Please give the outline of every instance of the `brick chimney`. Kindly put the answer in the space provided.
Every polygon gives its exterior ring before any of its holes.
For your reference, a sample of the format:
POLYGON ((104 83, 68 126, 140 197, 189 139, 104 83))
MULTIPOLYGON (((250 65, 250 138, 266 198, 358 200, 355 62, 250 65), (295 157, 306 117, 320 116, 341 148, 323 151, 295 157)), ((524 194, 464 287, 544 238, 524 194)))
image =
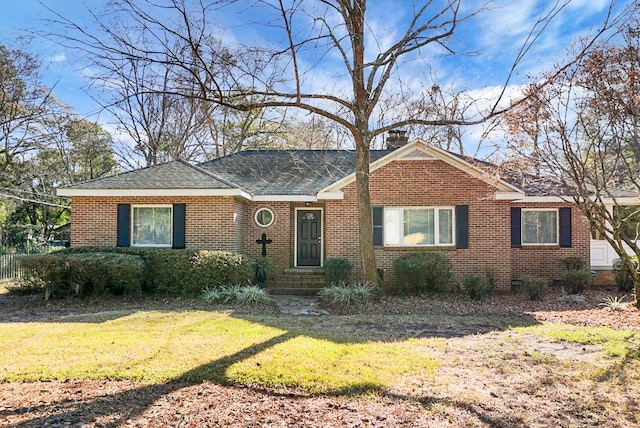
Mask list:
POLYGON ((406 131, 402 130, 391 130, 388 134, 386 141, 386 145, 387 149, 392 150, 398 149, 408 143, 408 138, 406 135, 406 131))

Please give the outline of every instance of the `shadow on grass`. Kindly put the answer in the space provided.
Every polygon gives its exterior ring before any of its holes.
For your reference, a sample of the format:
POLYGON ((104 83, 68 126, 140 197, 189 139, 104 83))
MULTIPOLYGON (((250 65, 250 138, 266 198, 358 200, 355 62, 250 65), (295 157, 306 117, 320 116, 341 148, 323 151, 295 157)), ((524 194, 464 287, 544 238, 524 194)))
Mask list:
MULTIPOLYGON (((143 386, 87 400, 80 399, 58 402, 51 410, 51 404, 0 410, 0 418, 26 414, 33 415, 14 426, 41 426, 67 423, 88 423, 97 419, 106 420, 101 426, 114 427, 126 425, 132 420, 145 413, 156 401, 181 389, 206 382, 230 387, 235 382, 227 376, 227 371, 235 364, 249 359, 278 345, 300 336, 306 336, 341 343, 362 343, 374 341, 396 341, 405 339, 430 337, 447 338, 500 331, 519 326, 530 326, 538 323, 532 318, 513 318, 434 315, 413 315, 409 316, 391 315, 374 316, 370 315, 307 317, 232 314, 236 318, 286 331, 268 340, 242 349, 235 353, 199 366, 180 375, 163 384, 143 386)), ((365 383, 354 383, 345 387, 324 391, 323 396, 353 396, 374 395, 404 402, 413 402, 427 408, 434 398, 420 398, 405 396, 394 396, 386 394, 382 385, 365 383)), ((115 310, 89 314, 58 317, 49 322, 103 322, 135 313, 136 309, 115 310)), ((269 388, 244 385, 246 391, 271 395, 279 395, 269 388)), ((502 426, 500 420, 492 420, 479 412, 478 417, 492 426, 502 426)), ((289 398, 295 399, 306 395, 287 394, 289 398)), ((464 403, 443 403, 462 407, 464 403)))

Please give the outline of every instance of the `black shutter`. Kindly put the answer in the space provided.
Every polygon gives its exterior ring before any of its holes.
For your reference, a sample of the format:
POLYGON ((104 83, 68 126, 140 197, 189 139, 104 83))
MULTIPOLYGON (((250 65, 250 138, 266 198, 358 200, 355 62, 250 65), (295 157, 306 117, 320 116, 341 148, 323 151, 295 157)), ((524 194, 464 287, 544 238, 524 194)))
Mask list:
POLYGON ((384 220, 384 206, 372 206, 373 224, 373 245, 378 247, 383 246, 383 236, 384 226, 383 228, 384 220))
POLYGON ((130 229, 131 225, 130 218, 130 213, 131 209, 129 204, 117 204, 117 247, 128 247, 130 244, 130 229))
POLYGON ((572 235, 571 212, 571 208, 567 207, 559 208, 559 221, 560 243, 560 247, 572 247, 572 235))
POLYGON ((459 205, 455 207, 456 238, 456 248, 464 249, 469 247, 469 210, 468 205, 459 205))
POLYGON ((513 248, 517 247, 521 247, 521 208, 517 207, 511 207, 511 247, 513 248))
POLYGON ((184 249, 186 246, 185 230, 186 228, 186 204, 173 204, 173 248, 178 249, 184 249))

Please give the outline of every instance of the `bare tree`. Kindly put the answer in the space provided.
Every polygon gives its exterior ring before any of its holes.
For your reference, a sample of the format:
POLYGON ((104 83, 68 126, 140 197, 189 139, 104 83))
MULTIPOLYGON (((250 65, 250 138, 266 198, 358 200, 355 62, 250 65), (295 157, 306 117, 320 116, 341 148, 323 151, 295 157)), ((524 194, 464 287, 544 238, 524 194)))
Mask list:
POLYGON ((636 296, 640 296, 640 278, 627 247, 640 257, 638 226, 640 207, 634 202, 640 189, 639 127, 640 101, 640 68, 638 20, 638 11, 635 12, 620 30, 623 39, 602 44, 562 73, 553 72, 554 80, 543 86, 531 84, 527 100, 505 116, 509 127, 511 151, 530 166, 532 173, 551 178, 571 191, 570 197, 583 211, 600 237, 606 240, 621 258, 625 269, 633 279, 636 296))
MULTIPOLYGON (((499 106, 504 90, 490 106, 471 117, 443 117, 431 102, 425 100, 423 88, 430 88, 438 82, 429 83, 429 76, 424 76, 424 86, 416 88, 409 84, 408 73, 416 72, 410 65, 417 60, 429 62, 429 49, 439 49, 454 54, 452 37, 461 24, 475 17, 479 11, 462 12, 461 1, 413 1, 411 5, 413 14, 404 28, 399 28, 385 40, 371 28, 366 0, 273 1, 263 0, 199 2, 196 8, 191 8, 194 2, 171 0, 161 7, 155 7, 153 2, 123 0, 115 5, 114 13, 123 21, 129 20, 137 24, 135 40, 108 22, 99 20, 110 37, 88 33, 83 27, 61 17, 60 21, 75 31, 76 37, 65 39, 92 55, 107 58, 143 58, 151 63, 167 65, 180 69, 179 78, 172 79, 173 93, 199 97, 224 107, 243 111, 293 107, 321 116, 347 130, 355 146, 360 250, 364 279, 373 283, 379 282, 374 255, 369 181, 370 147, 375 138, 391 130, 412 125, 436 127, 479 123, 501 112, 499 106), (236 45, 223 48, 210 42, 213 34, 225 35, 209 21, 221 11, 237 11, 238 21, 250 9, 261 16, 260 22, 251 22, 250 28, 269 40, 249 46, 236 45), (317 85, 316 71, 321 64, 331 65, 332 75, 321 85, 317 85), (155 48, 139 44, 139 40, 154 41, 155 48)), ((550 21, 568 2, 557 2, 533 27, 520 51, 516 53, 513 66, 505 82, 506 87, 516 67, 550 21)), ((608 18, 598 35, 609 26, 608 18)), ((233 22, 235 29, 242 25, 237 21, 233 22)))

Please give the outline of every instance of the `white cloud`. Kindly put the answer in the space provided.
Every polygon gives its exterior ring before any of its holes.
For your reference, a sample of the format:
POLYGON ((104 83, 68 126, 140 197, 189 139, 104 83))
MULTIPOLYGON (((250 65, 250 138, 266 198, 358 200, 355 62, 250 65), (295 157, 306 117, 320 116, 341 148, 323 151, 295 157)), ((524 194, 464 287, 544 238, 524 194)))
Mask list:
POLYGON ((60 63, 65 62, 67 61, 67 57, 65 53, 63 52, 62 52, 54 55, 49 58, 49 61, 53 63, 60 63))

